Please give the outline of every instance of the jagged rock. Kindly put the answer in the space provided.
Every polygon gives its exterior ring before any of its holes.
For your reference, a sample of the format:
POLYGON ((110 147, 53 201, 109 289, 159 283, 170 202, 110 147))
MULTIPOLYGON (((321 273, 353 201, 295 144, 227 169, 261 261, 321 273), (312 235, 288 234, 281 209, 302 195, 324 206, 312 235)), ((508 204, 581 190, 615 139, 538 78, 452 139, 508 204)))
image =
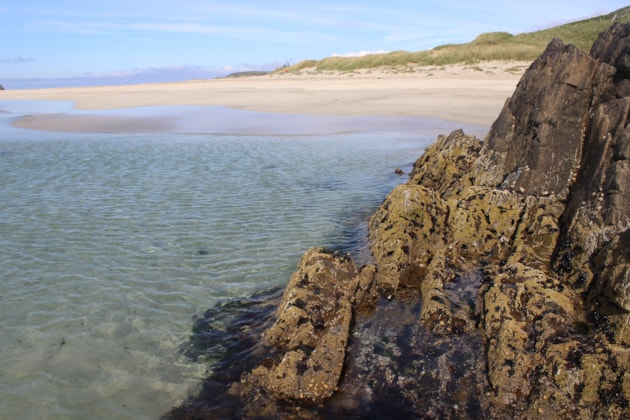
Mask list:
POLYGON ((0 84, 0 90, 5 90, 3 86, 0 84))
POLYGON ((630 78, 630 27, 617 23, 612 26, 598 37, 591 48, 590 55, 596 60, 613 65, 619 71, 619 78, 630 78))
POLYGON ((457 194, 464 188, 471 185, 470 172, 474 161, 481 147, 481 142, 475 136, 467 135, 461 130, 455 130, 447 136, 441 135, 426 153, 421 156, 415 163, 410 177, 409 184, 421 185, 438 193, 443 198, 457 194))
POLYGON ((395 188, 370 221, 370 245, 378 267, 377 284, 389 286, 388 294, 410 285, 420 291, 422 305, 420 322, 437 335, 465 334, 480 327, 487 354, 487 379, 492 391, 486 400, 488 416, 539 417, 546 414, 617 418, 626 412, 630 399, 628 365, 630 281, 629 239, 630 217, 630 129, 626 129, 630 108, 630 97, 622 97, 626 91, 624 57, 630 50, 629 26, 615 25, 594 44, 594 58, 556 39, 528 69, 482 145, 458 132, 439 139, 416 164, 408 184, 395 188), (484 284, 479 292, 484 308, 478 319, 462 309, 462 304, 449 290, 449 283, 477 267, 484 271, 484 284))
POLYGON ((422 186, 405 184, 395 187, 375 214, 370 218, 369 237, 371 251, 378 262, 378 270, 376 274, 377 288, 385 295, 393 293, 401 285, 408 286, 417 285, 427 272, 429 262, 433 259, 434 249, 422 245, 430 242, 438 250, 444 242, 442 228, 445 224, 448 209, 442 199, 433 191, 422 186))
POLYGON ((380 406, 387 394, 407 417, 463 418, 630 418, 630 127, 630 25, 615 24, 595 42, 590 55, 555 39, 527 71, 483 142, 458 130, 440 138, 416 162, 408 182, 393 189, 369 221, 368 240, 375 264, 358 269, 348 257, 316 249, 306 253, 287 287, 273 325, 263 335, 271 354, 229 387, 228 394, 245 405, 241 416, 312 418, 389 412, 380 406), (298 402, 317 403, 306 408, 298 402))
POLYGON ((544 352, 547 342, 567 337, 567 331, 571 329, 577 318, 574 302, 575 298, 570 290, 565 289, 558 280, 551 278, 543 271, 515 262, 497 269, 488 280, 488 288, 483 295, 484 303, 483 329, 485 336, 488 361, 489 382, 496 394, 495 399, 498 404, 520 409, 527 409, 526 401, 532 398, 537 378, 534 369, 540 369, 545 359, 544 352))
POLYGON ((566 212, 561 219, 562 232, 553 267, 566 278, 568 283, 586 294, 585 305, 595 318, 604 323, 613 343, 630 344, 630 335, 627 326, 630 322, 630 278, 627 273, 630 257, 618 247, 627 244, 626 233, 630 227, 630 130, 627 126, 630 113, 630 96, 620 97, 625 93, 630 94, 627 88, 630 76, 625 65, 630 49, 629 26, 616 24, 598 38, 591 51, 592 56, 615 65, 617 69, 611 89, 615 91, 615 98, 592 105, 584 149, 585 153, 580 172, 571 193, 566 212))
POLYGON ((585 158, 562 221, 564 226, 561 242, 562 246, 556 258, 556 267, 558 271, 567 273, 571 283, 585 290, 590 287, 593 275, 588 262, 600 247, 630 226, 630 131, 626 127, 630 110, 630 98, 622 98, 598 105, 592 113, 585 149, 585 158))
POLYGON ((352 260, 346 255, 319 249, 312 249, 303 256, 297 271, 293 274, 286 289, 278 309, 277 321, 263 333, 266 345, 276 347, 278 356, 271 362, 267 362, 252 371, 250 381, 266 389, 280 399, 286 399, 318 401, 331 395, 337 386, 341 375, 352 314, 352 302, 359 283, 357 270, 352 260))
POLYGON ((629 319, 627 313, 630 309, 630 230, 626 230, 600 248, 593 259, 592 270, 595 274, 594 282, 595 286, 591 294, 596 301, 595 308, 599 311, 607 311, 612 333, 614 334, 613 341, 625 345, 630 345, 630 329, 628 325, 629 319))
POLYGON ((582 156, 582 146, 591 105, 594 98, 608 97, 615 72, 612 66, 600 62, 573 46, 564 44, 558 39, 552 41, 541 56, 535 60, 519 82, 513 95, 508 101, 493 125, 482 148, 475 172, 476 184, 514 190, 538 196, 552 194, 566 197, 578 171, 582 156))
POLYGON ((376 279, 377 287, 385 294, 394 292, 401 284, 405 286, 420 285, 419 281, 426 275, 429 264, 438 250, 444 247, 448 239, 446 233, 447 217, 451 210, 446 204, 445 199, 460 192, 464 188, 472 184, 468 176, 473 160, 481 146, 481 142, 473 136, 467 136, 459 129, 447 136, 440 136, 434 144, 416 161, 408 183, 395 187, 375 214, 369 220, 369 242, 371 251, 379 263, 376 279), (429 242, 433 247, 425 246, 429 242))

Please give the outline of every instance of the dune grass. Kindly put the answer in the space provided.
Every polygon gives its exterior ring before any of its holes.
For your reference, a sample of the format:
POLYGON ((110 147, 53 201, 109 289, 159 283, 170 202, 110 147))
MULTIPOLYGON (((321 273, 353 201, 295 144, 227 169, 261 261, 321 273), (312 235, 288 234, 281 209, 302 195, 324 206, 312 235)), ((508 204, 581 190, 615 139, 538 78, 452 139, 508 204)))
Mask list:
POLYGON ((630 7, 625 7, 609 14, 534 32, 515 35, 505 32, 483 33, 470 43, 441 45, 430 50, 413 52, 397 51, 381 54, 374 54, 357 57, 330 57, 319 60, 306 60, 284 68, 275 71, 295 72, 310 69, 317 71, 351 71, 382 67, 393 67, 397 68, 412 65, 422 66, 456 64, 456 63, 473 64, 484 61, 499 60, 531 61, 540 55, 552 39, 559 38, 568 44, 572 44, 583 50, 588 51, 598 35, 611 25, 612 21, 626 23, 630 21, 630 7))

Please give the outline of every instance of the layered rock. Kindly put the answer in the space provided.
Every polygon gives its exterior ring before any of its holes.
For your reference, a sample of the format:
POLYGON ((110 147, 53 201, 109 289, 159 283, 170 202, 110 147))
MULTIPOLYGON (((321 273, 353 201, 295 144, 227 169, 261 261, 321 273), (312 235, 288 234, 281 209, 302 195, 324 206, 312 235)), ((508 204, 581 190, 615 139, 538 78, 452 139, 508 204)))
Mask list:
POLYGON ((488 415, 543 416, 552 412, 556 415, 615 418, 627 415, 630 397, 628 293, 630 289, 628 238, 630 218, 630 180, 627 156, 630 152, 627 127, 628 109, 626 62, 630 49, 629 26, 615 25, 598 39, 590 56, 555 39, 527 71, 491 129, 479 152, 471 157, 470 145, 476 141, 459 132, 442 139, 417 162, 411 181, 393 191, 371 220, 370 243, 379 271, 377 286, 417 285, 421 292, 423 308, 420 320, 437 334, 466 332, 473 323, 461 312, 461 305, 444 294, 445 285, 461 271, 470 270, 470 265, 484 267, 484 286, 479 290, 484 309, 478 326, 484 335, 487 360, 487 380, 493 391, 485 401, 488 415), (436 183, 431 163, 443 159, 469 167, 436 183))
POLYGON ((282 414, 282 401, 294 401, 296 405, 317 403, 331 396, 338 388, 346 355, 354 307, 373 300, 374 266, 369 265, 358 269, 348 254, 316 248, 306 252, 302 258, 297 270, 291 277, 278 307, 276 321, 262 333, 262 344, 269 350, 256 367, 230 386, 228 395, 241 405, 246 401, 239 416, 276 418, 282 414))
POLYGON ((407 183, 394 188, 369 221, 369 244, 375 264, 358 269, 347 256, 320 250, 308 251, 287 287, 273 325, 262 335, 269 354, 231 386, 228 394, 246 407, 240 415, 316 417, 324 413, 369 415, 383 402, 376 393, 393 396, 392 407, 406 402, 406 416, 509 418, 627 418, 630 414, 630 131, 630 25, 615 24, 597 39, 589 55, 556 39, 527 71, 483 142, 458 130, 440 138, 417 161, 407 183))
POLYGON ((346 255, 319 249, 312 249, 304 255, 296 272, 292 275, 278 309, 278 318, 274 324, 266 330, 263 337, 266 344, 274 348, 277 355, 273 360, 268 360, 253 371, 249 380, 264 388, 278 398, 287 399, 316 401, 330 396, 336 388, 341 376, 352 316, 352 302, 359 283, 359 272, 350 258, 346 255))
POLYGON ((543 55, 535 61, 521 79, 513 95, 508 101, 492 127, 481 153, 474 175, 477 184, 519 191, 537 196, 555 194, 562 198, 566 197, 579 169, 582 157, 582 145, 593 99, 600 102, 610 95, 610 86, 616 71, 613 67, 599 61, 570 45, 565 45, 557 39, 550 43, 543 55))

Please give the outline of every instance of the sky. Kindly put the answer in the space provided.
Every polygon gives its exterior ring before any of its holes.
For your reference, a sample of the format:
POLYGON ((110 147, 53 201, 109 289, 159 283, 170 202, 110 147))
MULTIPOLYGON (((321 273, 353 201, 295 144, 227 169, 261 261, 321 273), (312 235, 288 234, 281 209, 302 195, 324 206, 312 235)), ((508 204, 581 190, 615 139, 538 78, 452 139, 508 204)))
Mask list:
POLYGON ((415 1, 409 0, 323 0, 311 1, 291 0, 242 1, 180 0, 0 0, 0 83, 7 89, 43 87, 99 85, 201 79, 216 77, 239 71, 272 70, 285 64, 337 55, 352 55, 400 50, 418 51, 449 43, 466 43, 485 32, 506 31, 515 34, 534 31, 611 12, 628 5, 622 1, 572 0, 568 1, 532 0, 525 1, 463 0, 415 1))

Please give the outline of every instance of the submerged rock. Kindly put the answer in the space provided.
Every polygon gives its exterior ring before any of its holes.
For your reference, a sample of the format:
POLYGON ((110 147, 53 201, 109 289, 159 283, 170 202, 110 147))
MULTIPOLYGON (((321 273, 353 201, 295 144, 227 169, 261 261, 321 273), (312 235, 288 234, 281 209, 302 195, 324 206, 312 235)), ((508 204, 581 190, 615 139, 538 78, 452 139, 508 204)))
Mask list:
POLYGON ((235 402, 234 416, 309 418, 350 415, 376 418, 394 416, 448 418, 628 418, 630 414, 630 133, 627 127, 630 110, 630 25, 615 24, 597 39, 589 55, 555 39, 527 71, 483 142, 458 130, 440 138, 417 161, 407 183, 394 188, 369 221, 369 246, 375 263, 359 269, 347 256, 316 249, 306 253, 285 291, 273 324, 262 334, 264 351, 228 388, 227 394, 235 402))

